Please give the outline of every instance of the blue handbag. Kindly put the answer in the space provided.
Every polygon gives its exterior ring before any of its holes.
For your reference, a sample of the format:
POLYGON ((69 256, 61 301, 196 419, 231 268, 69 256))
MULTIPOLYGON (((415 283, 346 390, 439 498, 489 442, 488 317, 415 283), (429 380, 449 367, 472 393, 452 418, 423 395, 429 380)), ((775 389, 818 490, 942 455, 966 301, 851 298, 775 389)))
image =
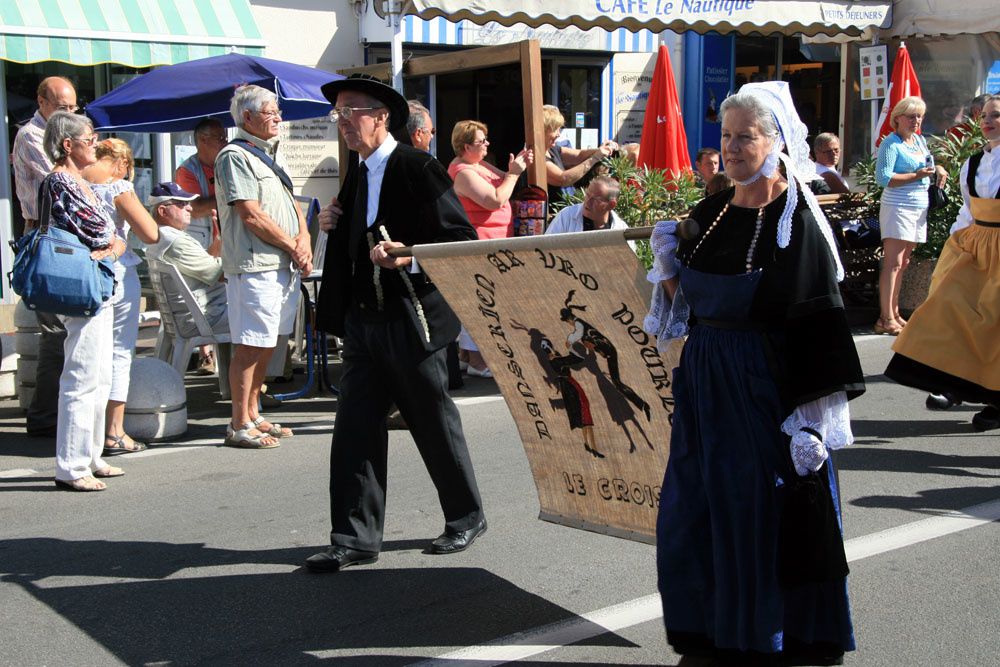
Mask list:
POLYGON ((51 202, 46 189, 42 188, 39 198, 40 208, 39 226, 12 244, 15 256, 11 277, 11 286, 29 309, 66 316, 91 317, 113 294, 115 282, 112 261, 91 259, 91 249, 84 245, 75 234, 49 225, 51 202))

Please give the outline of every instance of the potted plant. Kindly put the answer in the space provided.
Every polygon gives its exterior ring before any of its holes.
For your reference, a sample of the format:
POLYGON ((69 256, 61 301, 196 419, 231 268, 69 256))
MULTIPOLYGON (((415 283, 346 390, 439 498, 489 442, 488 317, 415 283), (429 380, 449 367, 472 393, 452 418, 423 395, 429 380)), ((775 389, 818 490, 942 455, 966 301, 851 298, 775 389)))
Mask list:
MULTIPOLYGON (((641 227, 650 226, 661 220, 682 219, 704 196, 704 189, 696 183, 692 172, 686 172, 675 178, 665 170, 636 167, 625 155, 613 155, 602 162, 603 169, 620 183, 621 188, 615 212, 630 227, 641 227)), ((644 240, 636 243, 636 251, 640 260, 648 270, 652 265, 652 254, 648 241, 644 240)), ((583 188, 578 188, 570 197, 564 194, 561 200, 553 203, 553 209, 557 210, 565 206, 582 202, 584 197, 583 188)))

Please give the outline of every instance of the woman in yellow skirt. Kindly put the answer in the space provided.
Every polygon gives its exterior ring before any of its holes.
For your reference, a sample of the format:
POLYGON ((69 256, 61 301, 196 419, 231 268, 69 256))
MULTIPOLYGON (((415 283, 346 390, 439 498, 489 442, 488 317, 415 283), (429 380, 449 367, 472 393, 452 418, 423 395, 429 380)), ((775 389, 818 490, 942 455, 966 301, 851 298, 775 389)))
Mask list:
POLYGON ((1000 295, 1000 141, 1000 95, 992 95, 987 99, 980 121, 988 143, 984 151, 973 156, 963 165, 960 178, 963 204, 936 266, 927 300, 916 310, 893 346, 894 353, 885 374, 901 384, 948 396, 953 400, 987 404, 987 408, 973 418, 976 429, 1000 428, 1000 295))

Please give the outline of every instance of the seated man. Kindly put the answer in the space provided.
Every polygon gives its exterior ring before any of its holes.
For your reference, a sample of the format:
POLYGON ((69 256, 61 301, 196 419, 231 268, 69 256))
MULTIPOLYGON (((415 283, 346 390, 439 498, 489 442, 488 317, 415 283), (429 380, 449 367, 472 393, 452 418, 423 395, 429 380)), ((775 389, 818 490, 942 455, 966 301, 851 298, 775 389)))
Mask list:
MULTIPOLYGON (((175 182, 164 182, 153 187, 148 201, 150 213, 159 226, 160 238, 158 242, 148 246, 146 254, 148 258, 174 265, 182 275, 205 314, 215 333, 227 333, 229 327, 225 284, 222 280, 223 271, 219 254, 221 244, 217 230, 207 251, 200 242, 185 232, 191 221, 192 207, 191 202, 199 196, 182 190, 175 182)), ((198 335, 193 319, 176 286, 166 279, 164 286, 168 296, 170 311, 174 314, 179 334, 184 337, 192 337, 198 335)), ((168 304, 160 304, 161 309, 168 304)))
POLYGON ((620 186, 617 180, 608 175, 599 175, 592 180, 586 189, 583 203, 568 206, 559 211, 550 224, 545 233, 550 234, 568 233, 604 229, 622 229, 628 226, 614 211, 620 191, 620 186))

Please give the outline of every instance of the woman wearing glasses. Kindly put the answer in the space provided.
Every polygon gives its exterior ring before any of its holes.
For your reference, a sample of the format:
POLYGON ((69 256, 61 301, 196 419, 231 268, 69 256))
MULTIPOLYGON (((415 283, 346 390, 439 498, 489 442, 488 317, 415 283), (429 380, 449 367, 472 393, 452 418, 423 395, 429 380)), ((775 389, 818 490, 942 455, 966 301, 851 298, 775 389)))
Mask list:
MULTIPOLYGON (((133 440, 124 430, 125 404, 128 396, 131 364, 137 339, 140 303, 140 285, 136 267, 142 261, 130 248, 126 250, 115 263, 116 292, 112 300, 113 314, 113 368, 111 390, 106 412, 104 455, 110 456, 146 450, 146 445, 133 440)), ((91 184, 91 188, 105 205, 114 222, 117 238, 127 244, 130 230, 144 243, 151 244, 158 240, 157 225, 136 196, 132 182, 134 175, 134 161, 130 146, 122 139, 112 138, 101 141, 96 148, 97 161, 83 170, 83 176, 91 184)))
MULTIPOLYGON (((456 155, 447 170, 454 182, 456 193, 480 239, 502 238, 511 236, 513 223, 510 199, 519 177, 533 161, 533 150, 524 148, 517 155, 509 154, 508 171, 504 172, 484 160, 489 148, 488 129, 485 124, 474 120, 464 120, 456 123, 452 133, 452 146, 456 155)), ((468 359, 467 373, 481 377, 493 377, 470 336, 463 330, 459 340, 460 349, 468 359)))
MULTIPOLYGON (((59 316, 66 326, 65 361, 59 387, 56 465, 55 484, 61 488, 74 491, 101 491, 107 487, 100 478, 120 477, 124 472, 105 463, 102 457, 105 411, 110 392, 112 371, 113 309, 109 300, 91 317, 59 316)), ((116 261, 126 250, 126 244, 115 234, 115 225, 106 208, 83 177, 83 169, 96 161, 95 150, 97 139, 88 118, 59 110, 52 114, 47 121, 43 144, 47 154, 54 162, 54 169, 42 182, 39 191, 40 225, 49 225, 75 234, 84 245, 92 249, 92 257, 98 260, 111 257, 116 261)))
POLYGON ((920 134, 921 127, 926 108, 924 101, 918 97, 911 96, 901 99, 890 112, 890 125, 895 129, 879 145, 876 164, 876 179, 884 189, 881 197, 879 220, 884 251, 879 280, 880 316, 874 325, 874 333, 879 334, 899 335, 907 322, 900 314, 898 305, 903 276, 916 244, 925 242, 927 233, 928 189, 932 178, 936 178, 938 186, 943 186, 948 174, 941 168, 935 169, 926 142, 920 134))

